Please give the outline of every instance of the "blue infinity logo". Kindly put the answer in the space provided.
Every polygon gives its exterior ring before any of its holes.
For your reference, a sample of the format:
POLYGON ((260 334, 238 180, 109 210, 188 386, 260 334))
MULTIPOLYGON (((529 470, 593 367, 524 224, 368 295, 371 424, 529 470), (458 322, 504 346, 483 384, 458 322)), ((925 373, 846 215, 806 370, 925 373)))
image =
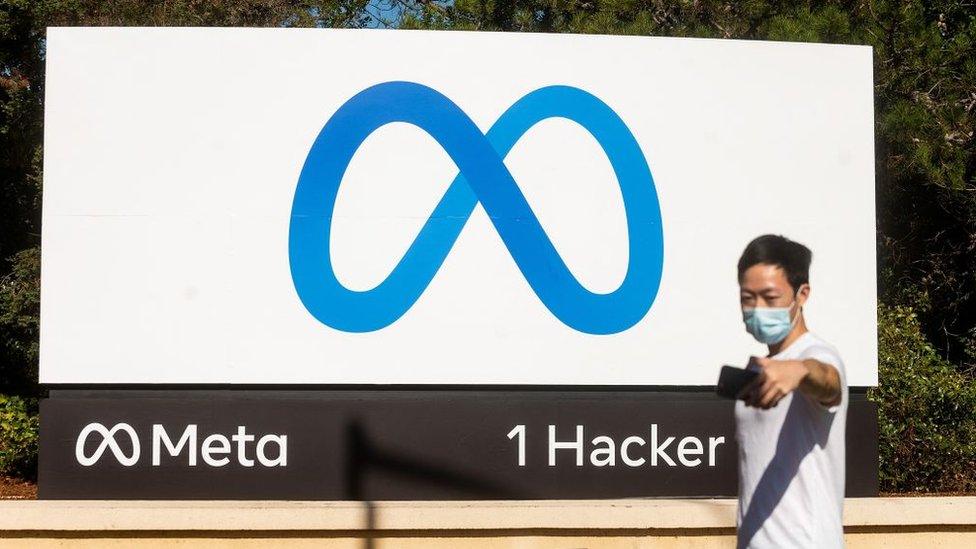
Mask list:
POLYGON ((389 326, 409 310, 435 276, 479 201, 520 270, 543 304, 564 324, 588 334, 613 334, 630 328, 644 317, 656 297, 662 272, 663 238, 660 208, 654 182, 640 147, 626 125, 608 105, 585 91, 569 86, 549 86, 531 92, 512 105, 485 135, 457 105, 434 89, 412 82, 387 82, 367 88, 344 103, 321 129, 309 152, 295 190, 289 233, 289 259, 294 285, 303 304, 316 319, 333 328, 348 332, 369 332, 389 326), (445 149, 460 171, 411 245, 387 278, 369 291, 352 291, 336 279, 330 252, 331 220, 343 175, 356 150, 371 133, 391 122, 406 122, 426 131, 445 149), (601 145, 612 166, 621 189, 629 237, 629 265, 624 280, 616 290, 603 294, 588 291, 573 275, 546 234, 503 161, 514 145, 534 124, 552 117, 571 119, 590 132, 601 145))

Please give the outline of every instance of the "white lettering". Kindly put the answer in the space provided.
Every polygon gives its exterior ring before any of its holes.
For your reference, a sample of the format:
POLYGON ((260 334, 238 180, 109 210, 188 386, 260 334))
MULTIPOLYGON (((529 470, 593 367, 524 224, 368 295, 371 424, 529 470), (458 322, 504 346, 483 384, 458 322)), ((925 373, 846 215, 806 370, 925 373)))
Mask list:
POLYGON ((185 446, 188 448, 188 466, 196 466, 196 450, 197 428, 195 424, 189 424, 175 446, 161 424, 154 424, 152 428, 152 466, 160 466, 160 444, 165 445, 169 454, 174 457, 180 454, 185 446))
POLYGON ((524 424, 518 425, 509 432, 507 436, 509 439, 513 439, 514 437, 518 437, 518 466, 522 467, 525 466, 525 457, 526 451, 525 434, 526 430, 524 424))
POLYGON ((584 458, 583 453, 583 425, 576 425, 576 439, 571 442, 558 442, 555 440, 556 436, 556 425, 548 425, 549 457, 549 466, 555 466, 556 462, 556 450, 563 449, 576 449, 576 466, 582 466, 584 458))
POLYGON ((621 446, 621 457, 623 462, 627 465, 633 467, 638 467, 644 464, 646 460, 642 457, 635 460, 630 458, 628 452, 628 448, 631 444, 636 443, 643 447, 646 443, 643 438, 636 436, 630 436, 624 440, 621 446))
POLYGON ((213 454, 229 454, 231 450, 230 442, 225 436, 218 434, 213 434, 204 439, 201 449, 201 456, 204 462, 215 467, 220 467, 229 463, 230 459, 226 457, 215 459, 210 456, 213 454), (215 447, 215 443, 220 445, 215 447))
POLYGON ((265 435, 257 442, 257 459, 263 466, 270 467, 276 466, 285 467, 287 464, 287 435, 265 435), (265 452, 265 444, 274 443, 278 448, 278 453, 276 458, 272 460, 268 458, 265 452))
POLYGON ((663 444, 658 445, 658 431, 657 424, 651 424, 651 466, 657 466, 657 460, 658 456, 662 457, 669 466, 676 466, 676 464, 664 450, 674 441, 675 437, 669 437, 665 439, 663 444))
POLYGON ((687 458, 688 455, 702 455, 703 451, 703 447, 701 441, 696 437, 689 436, 682 439, 679 444, 677 449, 678 457, 682 464, 688 467, 695 467, 701 463, 701 459, 697 458, 692 460, 687 458), (695 447, 692 449, 688 448, 689 444, 695 447))
POLYGON ((605 436, 598 436, 591 441, 593 445, 605 444, 606 446, 602 448, 598 447, 591 452, 590 460, 593 465, 598 467, 607 466, 615 466, 615 444, 611 437, 605 436), (597 457, 601 455, 606 456, 602 458, 597 457))
POLYGON ((716 448, 719 444, 723 444, 725 441, 725 437, 723 436, 721 437, 709 437, 709 459, 708 466, 715 466, 716 456, 716 448))
POLYGON ((254 465, 254 461, 246 457, 246 443, 256 440, 254 435, 246 434, 246 426, 238 426, 236 434, 231 436, 231 440, 235 442, 237 446, 237 459, 239 464, 245 467, 251 467, 254 465))

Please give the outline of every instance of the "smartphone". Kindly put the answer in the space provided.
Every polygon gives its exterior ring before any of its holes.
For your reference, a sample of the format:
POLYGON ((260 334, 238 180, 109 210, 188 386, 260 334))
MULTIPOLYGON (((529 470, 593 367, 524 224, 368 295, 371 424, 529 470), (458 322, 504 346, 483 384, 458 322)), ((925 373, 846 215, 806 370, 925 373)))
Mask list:
POLYGON ((724 365, 721 369, 716 391, 719 396, 731 399, 744 399, 746 390, 759 375, 758 371, 740 368, 728 365, 724 365))

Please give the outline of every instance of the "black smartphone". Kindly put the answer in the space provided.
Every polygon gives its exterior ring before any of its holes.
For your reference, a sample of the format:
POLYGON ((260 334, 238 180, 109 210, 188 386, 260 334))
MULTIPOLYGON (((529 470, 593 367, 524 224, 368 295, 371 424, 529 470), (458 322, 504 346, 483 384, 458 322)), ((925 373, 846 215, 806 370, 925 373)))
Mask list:
POLYGON ((743 399, 745 395, 746 390, 759 375, 758 371, 746 369, 725 365, 721 369, 716 391, 719 396, 731 399, 743 399))

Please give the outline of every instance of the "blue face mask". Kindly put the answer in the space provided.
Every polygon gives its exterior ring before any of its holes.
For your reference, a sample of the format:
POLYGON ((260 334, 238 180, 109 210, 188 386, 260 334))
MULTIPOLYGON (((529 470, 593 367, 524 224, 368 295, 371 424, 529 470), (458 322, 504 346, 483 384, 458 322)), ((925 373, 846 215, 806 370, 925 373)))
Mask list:
POLYGON ((751 307, 742 309, 743 319, 747 332, 760 342, 767 345, 772 345, 783 341, 793 328, 799 315, 791 320, 790 311, 796 303, 795 297, 794 302, 788 307, 769 307, 759 308, 751 307))

